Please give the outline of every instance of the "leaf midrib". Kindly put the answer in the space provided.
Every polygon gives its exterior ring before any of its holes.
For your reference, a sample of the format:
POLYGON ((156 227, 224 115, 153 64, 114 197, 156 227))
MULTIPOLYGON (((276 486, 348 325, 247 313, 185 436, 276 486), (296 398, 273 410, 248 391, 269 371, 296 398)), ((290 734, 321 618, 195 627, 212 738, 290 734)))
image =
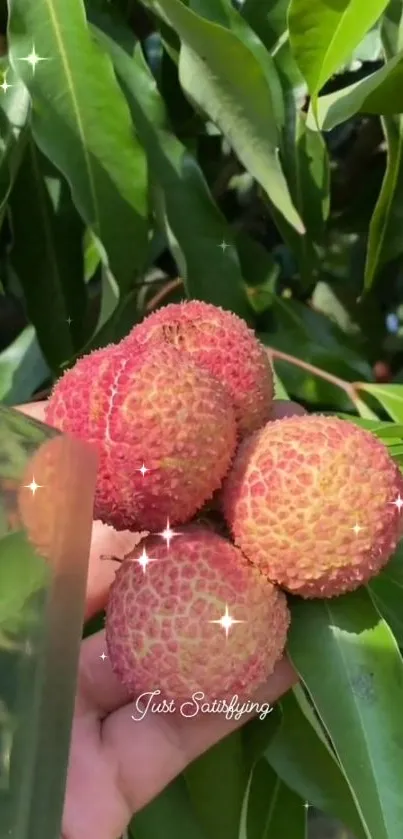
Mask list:
POLYGON ((61 61, 64 71, 71 100, 73 110, 76 120, 84 158, 88 175, 89 185, 95 212, 96 223, 99 233, 99 222, 100 216, 94 177, 86 143, 84 125, 81 115, 79 103, 75 93, 74 79, 65 47, 61 34, 61 30, 55 7, 54 6, 52 0, 45 0, 58 48, 61 61))

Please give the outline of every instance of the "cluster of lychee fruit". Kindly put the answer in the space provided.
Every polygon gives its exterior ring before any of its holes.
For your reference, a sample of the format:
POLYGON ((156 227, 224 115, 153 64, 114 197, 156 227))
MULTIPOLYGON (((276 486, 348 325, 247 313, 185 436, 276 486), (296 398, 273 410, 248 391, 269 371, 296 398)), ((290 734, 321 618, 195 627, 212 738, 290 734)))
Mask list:
POLYGON ((273 375, 266 350, 246 324, 235 315, 209 304, 194 301, 166 306, 149 316, 118 344, 107 346, 80 359, 56 384, 47 407, 47 423, 97 446, 99 461, 94 516, 117 529, 150 533, 119 565, 108 601, 106 631, 109 656, 116 673, 134 695, 158 689, 169 700, 187 699, 199 690, 206 698, 249 697, 268 678, 285 649, 290 616, 285 592, 308 598, 327 598, 354 590, 379 572, 394 551, 402 532, 403 515, 397 502, 403 492, 403 477, 383 444, 371 433, 335 416, 301 415, 271 421, 274 394, 273 375))

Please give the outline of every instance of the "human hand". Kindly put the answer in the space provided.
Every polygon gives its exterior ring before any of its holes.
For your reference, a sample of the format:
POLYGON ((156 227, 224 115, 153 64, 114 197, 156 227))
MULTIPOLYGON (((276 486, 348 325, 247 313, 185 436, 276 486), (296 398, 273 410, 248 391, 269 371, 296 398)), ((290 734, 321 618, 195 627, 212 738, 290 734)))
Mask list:
MULTIPOLYGON (((254 714, 245 714, 240 721, 228 720, 219 716, 201 715, 186 719, 180 715, 151 714, 133 722, 133 701, 115 677, 108 658, 100 658, 106 650, 105 634, 104 630, 85 639, 81 646, 74 718, 73 722, 61 839, 119 839, 134 814, 152 799, 197 757, 248 720, 254 714)), ((106 607, 108 592, 116 571, 116 561, 103 558, 108 556, 120 558, 129 552, 139 540, 139 536, 127 532, 119 533, 95 520, 93 524, 86 598, 86 619, 106 607)), ((274 704, 298 679, 288 660, 285 656, 278 664, 268 681, 253 698, 254 702, 274 704)), ((305 412, 298 404, 275 401, 272 419, 305 412)), ((44 422, 45 403, 32 403, 18 408, 26 414, 44 422)))

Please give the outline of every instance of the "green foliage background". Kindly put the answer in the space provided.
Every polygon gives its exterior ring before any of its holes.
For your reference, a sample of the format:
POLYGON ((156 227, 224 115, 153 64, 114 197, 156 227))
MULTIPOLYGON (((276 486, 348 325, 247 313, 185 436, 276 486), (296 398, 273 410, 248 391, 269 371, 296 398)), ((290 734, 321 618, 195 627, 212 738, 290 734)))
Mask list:
MULTIPOLYGON (((0 400, 9 405, 46 395, 54 379, 82 353, 122 337, 155 306, 189 297, 210 301, 245 317, 265 344, 276 368, 278 396, 295 398, 310 410, 344 414, 381 436, 400 464, 403 453, 403 0, 248 0, 233 6, 229 0, 33 0, 10 0, 1 6, 0 173, 0 400)), ((294 603, 289 653, 301 677, 301 686, 282 701, 264 723, 251 724, 206 755, 134 820, 131 830, 135 839, 182 837, 189 839, 301 839, 307 835, 307 803, 341 820, 357 839, 401 839, 403 819, 402 620, 403 555, 400 548, 386 570, 368 587, 333 602, 294 603)))

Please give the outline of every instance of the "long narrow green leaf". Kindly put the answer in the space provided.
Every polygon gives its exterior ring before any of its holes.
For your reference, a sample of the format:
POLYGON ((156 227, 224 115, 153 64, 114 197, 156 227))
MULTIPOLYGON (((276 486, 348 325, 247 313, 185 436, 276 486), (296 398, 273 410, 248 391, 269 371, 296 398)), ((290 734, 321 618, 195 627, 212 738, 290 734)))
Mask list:
POLYGON ((364 3, 360 0, 338 0, 334 3, 327 0, 291 0, 289 11, 289 19, 290 41, 295 59, 308 85, 311 94, 314 99, 328 80, 350 55, 369 29, 377 20, 388 4, 388 0, 372 0, 368 3, 364 3))
POLYGON ((277 773, 278 777, 305 800, 309 802, 319 810, 339 819, 350 827, 357 839, 365 839, 365 833, 351 791, 335 756, 326 742, 318 733, 307 716, 303 713, 294 693, 290 691, 281 701, 282 721, 274 733, 264 753, 266 759, 277 773))
POLYGON ((289 647, 291 658, 314 703, 333 745, 356 802, 368 839, 400 839, 403 816, 403 800, 401 794, 401 779, 403 775, 403 718, 400 710, 403 697, 403 663, 396 641, 387 625, 380 617, 367 591, 363 587, 352 594, 330 600, 304 601, 295 600, 292 604, 292 619, 289 647))
POLYGON ((145 156, 131 123, 129 110, 115 78, 110 60, 99 48, 91 37, 87 24, 82 0, 34 0, 9 0, 9 40, 10 60, 16 74, 26 84, 33 100, 33 132, 39 147, 64 174, 71 186, 74 201, 84 220, 102 242, 110 268, 123 293, 131 287, 134 279, 143 266, 147 243, 147 170, 145 156))
POLYGON ((202 299, 230 309, 247 318, 251 315, 239 262, 230 227, 212 199, 205 180, 196 160, 170 130, 164 103, 141 53, 137 48, 134 58, 114 41, 98 29, 94 28, 97 39, 109 52, 129 103, 135 125, 147 154, 154 183, 154 192, 161 220, 171 238, 169 242, 178 262, 188 295, 192 298, 202 299), (199 258, 203 249, 203 259, 199 258))
POLYGON ((286 837, 290 839, 307 839, 307 810, 305 806, 306 802, 292 790, 284 784, 272 768, 265 760, 259 760, 253 772, 248 794, 245 839, 280 839, 280 837, 286 837))
MULTIPOLYGON (((402 231, 403 221, 403 116, 390 117, 382 119, 387 145, 387 166, 380 194, 370 224, 364 282, 364 289, 369 290, 383 266, 403 253, 402 231)), ((386 58, 390 58, 403 48, 403 7, 400 0, 393 0, 385 15, 382 30, 382 41, 386 58)), ((402 62, 400 90, 402 90, 403 76, 403 59, 402 62)), ((403 96, 400 109, 403 111, 403 96)))
POLYGON ((11 68, 4 73, 2 90, 0 94, 0 226, 3 220, 9 196, 24 152, 30 108, 30 97, 25 85, 16 77, 11 68))
POLYGON ((39 343, 48 363, 56 372, 85 342, 85 318, 87 306, 87 291, 84 279, 83 242, 85 228, 72 202, 68 185, 58 170, 54 169, 39 151, 31 138, 28 142, 25 154, 11 196, 10 207, 14 239, 11 260, 23 289, 29 318, 36 330, 39 343))
POLYGON ((240 37, 240 27, 247 26, 239 15, 231 29, 203 17, 188 8, 179 0, 156 0, 153 6, 171 25, 181 38, 180 63, 179 67, 182 86, 191 99, 218 125, 245 166, 261 185, 272 203, 299 232, 304 232, 303 225, 293 204, 279 159, 279 140, 276 119, 278 115, 278 104, 273 99, 266 72, 257 57, 264 48, 259 41, 253 48, 240 37))

